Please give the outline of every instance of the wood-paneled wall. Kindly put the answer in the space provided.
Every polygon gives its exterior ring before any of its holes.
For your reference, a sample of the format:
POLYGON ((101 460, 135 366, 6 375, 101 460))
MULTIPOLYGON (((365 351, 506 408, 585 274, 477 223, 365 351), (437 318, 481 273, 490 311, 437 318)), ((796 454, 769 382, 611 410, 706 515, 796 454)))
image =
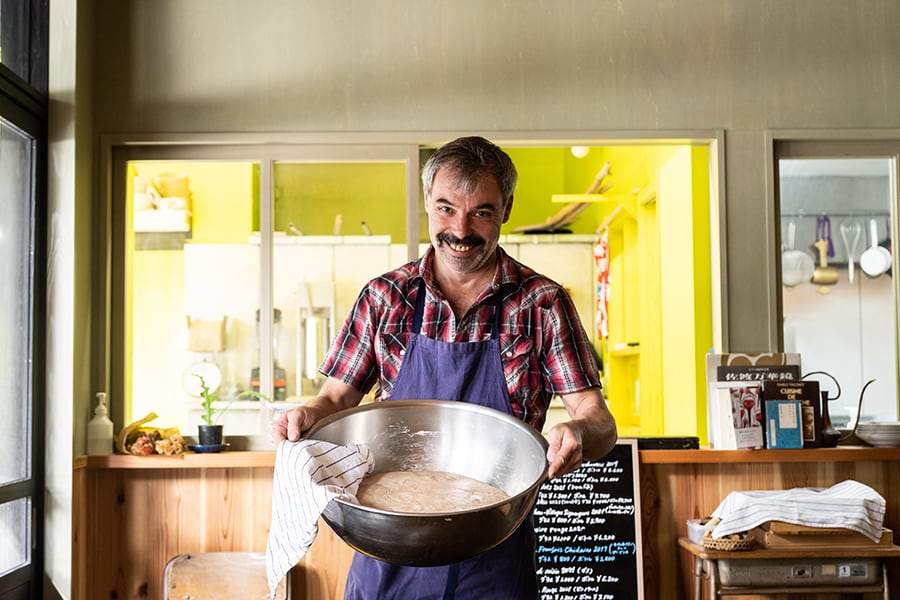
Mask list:
MULTIPOLYGON (((73 600, 162 599, 165 563, 177 554, 213 551, 265 551, 271 512, 273 453, 232 452, 214 456, 186 455, 181 458, 157 457, 78 457, 74 474, 73 600)), ((678 549, 677 538, 686 534, 686 520, 708 515, 733 490, 789 489, 795 487, 826 487, 850 478, 872 487, 888 500, 884 526, 900 532, 900 449, 840 449, 773 451, 641 451, 641 498, 645 592, 647 600, 678 600, 691 597, 690 561, 686 552, 678 549)), ((293 599, 340 600, 353 552, 322 523, 313 547, 292 575, 293 599)), ((900 561, 889 561, 890 588, 900 590, 900 561)))

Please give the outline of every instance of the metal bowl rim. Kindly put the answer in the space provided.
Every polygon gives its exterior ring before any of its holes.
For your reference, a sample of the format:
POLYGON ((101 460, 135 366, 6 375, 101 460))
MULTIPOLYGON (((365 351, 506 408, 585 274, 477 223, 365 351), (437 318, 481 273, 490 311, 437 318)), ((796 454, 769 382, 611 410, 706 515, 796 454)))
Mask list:
POLYGON ((383 400, 361 405, 338 411, 317 421, 306 434, 306 438, 314 439, 313 434, 320 429, 333 422, 354 414, 366 412, 373 409, 394 408, 417 406, 423 406, 432 407, 437 406, 454 410, 465 410, 482 413, 486 416, 503 420, 520 427, 526 432, 546 450, 549 446, 545 438, 533 428, 523 421, 498 410, 467 402, 423 399, 413 400, 383 400))

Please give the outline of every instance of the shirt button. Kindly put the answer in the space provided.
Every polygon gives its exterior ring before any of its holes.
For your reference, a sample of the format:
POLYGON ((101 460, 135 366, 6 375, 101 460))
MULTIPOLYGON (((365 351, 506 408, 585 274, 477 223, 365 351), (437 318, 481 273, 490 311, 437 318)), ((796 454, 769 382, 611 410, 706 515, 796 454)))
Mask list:
POLYGON ((512 356, 512 352, 510 351, 506 351, 506 353, 505 353, 507 357, 511 357, 512 356))
POLYGON ((405 350, 402 350, 398 353, 402 356, 405 355, 405 350))

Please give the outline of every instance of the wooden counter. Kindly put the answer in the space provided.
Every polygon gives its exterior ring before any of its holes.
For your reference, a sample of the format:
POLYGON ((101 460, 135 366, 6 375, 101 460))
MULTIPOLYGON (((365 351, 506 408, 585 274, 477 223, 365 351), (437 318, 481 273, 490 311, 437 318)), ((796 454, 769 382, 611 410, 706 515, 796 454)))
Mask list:
MULTIPOLYGON (((826 449, 782 450, 653 450, 640 452, 641 473, 642 524, 646 573, 645 590, 655 590, 657 595, 648 592, 647 598, 661 597, 659 590, 678 590, 678 598, 691 598, 692 560, 684 549, 677 550, 678 538, 687 535, 686 520, 708 516, 730 492, 738 490, 776 490, 800 487, 827 487, 844 480, 853 479, 873 488, 885 498, 887 503, 884 526, 895 530, 900 524, 900 448, 839 447, 826 449)), ((889 559, 890 587, 900 590, 900 561, 889 559)))
MULTIPOLYGON (((162 599, 165 564, 171 557, 184 553, 227 551, 264 552, 270 523, 274 452, 224 452, 217 454, 194 454, 141 457, 122 455, 77 457, 74 463, 73 486, 73 555, 72 592, 74 600, 121 599, 162 599)), ((340 600, 343 595, 343 578, 353 552, 320 521, 320 532, 312 548, 292 575, 293 597, 323 600, 340 600)))
MULTIPOLYGON (((176 457, 93 456, 76 458, 74 466, 73 596, 74 600, 161 598, 165 561, 180 553, 210 551, 264 551, 270 519, 274 452, 225 452, 218 454, 186 454, 176 457)), ((691 559, 678 546, 677 539, 686 535, 686 520, 708 516, 729 492, 736 490, 826 487, 850 478, 872 487, 888 500, 884 526, 900 532, 900 449, 844 447, 833 449, 734 451, 708 450, 640 450, 641 498, 646 599, 691 597, 691 559)), ((295 597, 317 600, 339 600, 352 551, 322 523, 317 539, 294 578, 295 597)), ((900 590, 900 565, 890 560, 890 584, 900 590)))

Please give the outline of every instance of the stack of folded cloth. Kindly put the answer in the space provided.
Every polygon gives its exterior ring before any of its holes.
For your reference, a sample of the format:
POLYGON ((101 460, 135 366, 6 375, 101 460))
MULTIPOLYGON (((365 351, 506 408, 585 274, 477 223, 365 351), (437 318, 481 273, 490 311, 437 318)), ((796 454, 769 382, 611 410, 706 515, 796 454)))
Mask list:
POLYGON ((740 491, 730 493, 712 514, 710 537, 721 538, 732 534, 752 531, 760 544, 767 547, 783 547, 801 544, 811 545, 822 544, 833 546, 837 543, 856 543, 866 545, 892 543, 892 533, 882 527, 886 506, 885 499, 870 487, 852 480, 847 480, 828 488, 799 488, 775 491, 740 491), (840 535, 842 539, 822 537, 840 535))

